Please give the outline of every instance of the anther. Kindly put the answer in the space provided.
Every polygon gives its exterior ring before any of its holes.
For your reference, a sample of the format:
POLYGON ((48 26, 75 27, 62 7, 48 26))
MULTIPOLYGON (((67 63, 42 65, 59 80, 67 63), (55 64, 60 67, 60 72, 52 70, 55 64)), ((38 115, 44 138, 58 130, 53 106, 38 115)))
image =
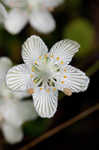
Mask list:
POLYGON ((64 92, 67 96, 71 96, 72 95, 72 91, 70 89, 66 88, 64 88, 63 92, 64 90, 64 92))
POLYGON ((30 94, 33 94, 34 93, 34 89, 31 88, 26 91, 30 94))
POLYGON ((62 61, 59 63, 64 64, 64 62, 62 61))
POLYGON ((40 88, 40 90, 43 90, 43 88, 40 88))
POLYGON ((64 76, 65 80, 67 77, 65 74, 64 76))
POLYGON ((64 81, 61 81, 61 84, 64 84, 64 81))
POLYGON ((48 9, 51 13, 52 11, 53 13, 54 9, 53 7, 49 7, 48 9))
POLYGON ((64 72, 66 72, 66 69, 64 69, 64 72))
POLYGON ((56 60, 59 61, 60 57, 57 57, 56 60))
POLYGON ((49 93, 51 91, 48 89, 46 89, 46 92, 49 93))
POLYGON ((56 88, 53 88, 54 93, 56 90, 56 88))
POLYGON ((34 77, 31 73, 30 77, 33 78, 34 77))

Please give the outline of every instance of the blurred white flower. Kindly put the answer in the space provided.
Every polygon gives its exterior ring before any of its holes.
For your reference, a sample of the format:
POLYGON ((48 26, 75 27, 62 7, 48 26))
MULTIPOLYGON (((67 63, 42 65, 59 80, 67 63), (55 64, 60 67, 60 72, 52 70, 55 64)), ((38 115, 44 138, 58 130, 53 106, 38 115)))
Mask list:
POLYGON ((24 27, 28 22, 32 25, 31 26, 40 32, 46 34, 52 32, 55 28, 56 24, 54 19, 50 12, 52 10, 63 2, 65 0, 3 0, 4 4, 5 4, 11 8, 11 9, 6 18, 5 20, 4 18, 4 23, 5 27, 10 33, 15 34, 19 33, 24 27))
POLYGON ((34 119, 33 120, 37 118, 37 114, 34 109, 31 101, 24 101, 26 102, 21 101, 21 97, 22 98, 29 95, 25 93, 12 93, 7 87, 5 81, 5 77, 8 70, 12 65, 12 63, 8 58, 4 57, 3 57, 1 58, 0 59, 0 127, 6 140, 10 143, 13 144, 21 141, 23 137, 23 133, 21 127, 24 122, 30 120, 34 119))
POLYGON ((0 3, 0 24, 4 24, 5 20, 6 20, 8 15, 6 10, 4 6, 0 3))
POLYGON ((69 96, 74 92, 78 93, 78 92, 86 90, 88 86, 89 82, 89 78, 82 72, 80 70, 68 65, 71 61, 74 55, 78 50, 80 46, 78 43, 71 40, 63 40, 57 43, 51 48, 50 52, 48 52, 48 48, 40 38, 41 37, 35 36, 31 36, 31 37, 27 39, 23 46, 22 52, 22 56, 25 64, 22 64, 14 67, 9 70, 6 78, 7 84, 10 89, 14 91, 28 91, 33 96, 33 100, 34 106, 36 110, 41 117, 48 117, 48 118, 52 117, 55 113, 57 109, 58 97, 58 90, 62 91, 69 96))

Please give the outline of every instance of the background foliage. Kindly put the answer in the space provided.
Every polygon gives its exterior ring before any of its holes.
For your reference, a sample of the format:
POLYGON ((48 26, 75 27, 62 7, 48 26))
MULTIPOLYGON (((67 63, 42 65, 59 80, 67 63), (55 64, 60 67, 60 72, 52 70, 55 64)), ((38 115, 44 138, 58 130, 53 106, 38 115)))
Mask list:
MULTIPOLYGON (((87 73, 91 77, 91 82, 89 88, 85 93, 75 94, 71 97, 68 97, 60 94, 59 100, 60 98, 58 110, 54 118, 50 120, 43 119, 39 119, 33 122, 29 122, 23 125, 26 141, 31 141, 33 138, 38 136, 45 132, 48 129, 54 127, 67 120, 74 116, 89 106, 91 106, 99 102, 98 92, 99 86, 98 88, 99 60, 99 0, 92 1, 94 0, 66 0, 63 5, 56 9, 53 13, 55 19, 57 24, 56 30, 52 33, 48 35, 44 35, 39 33, 33 29, 28 25, 26 27, 19 35, 12 35, 7 32, 1 25, 0 28, 0 56, 8 56, 13 60, 14 64, 18 64, 22 62, 21 53, 21 46, 26 39, 31 35, 35 34, 41 36, 49 48, 57 41, 65 38, 69 38, 79 42, 81 46, 80 50, 73 60, 72 62, 73 66, 78 67, 87 73)), ((74 149, 74 147, 81 148, 78 145, 79 142, 85 149, 86 145, 90 147, 97 144, 96 141, 92 143, 89 141, 95 138, 96 139, 97 134, 99 131, 99 111, 91 116, 84 120, 80 121, 80 122, 56 135, 52 138, 47 140, 35 147, 35 149, 47 148, 48 149, 53 148, 57 149, 64 148, 74 149), (47 145, 45 148, 45 143, 47 145), (87 138, 87 143, 86 141, 87 138)), ((3 145, 1 141, 1 148, 5 150, 8 149, 19 149, 19 147, 25 144, 24 140, 21 144, 13 146, 9 146, 5 144, 5 141, 3 141, 3 145)), ((0 140, 2 139, 2 134, 0 140)))

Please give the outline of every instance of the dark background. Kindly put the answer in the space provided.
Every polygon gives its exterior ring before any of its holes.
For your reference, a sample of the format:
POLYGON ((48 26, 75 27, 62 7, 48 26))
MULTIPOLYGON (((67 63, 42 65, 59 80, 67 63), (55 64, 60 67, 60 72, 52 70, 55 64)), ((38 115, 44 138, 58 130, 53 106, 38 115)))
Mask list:
MULTIPOLYGON (((50 48, 53 44, 59 40, 66 38, 70 38, 74 40, 80 40, 81 47, 84 47, 78 55, 74 57, 73 62, 72 60, 72 65, 79 68, 87 73, 90 78, 90 84, 88 89, 85 93, 74 94, 70 97, 64 96, 63 99, 60 95, 58 110, 56 114, 53 119, 51 119, 50 123, 46 123, 41 119, 39 117, 39 121, 35 123, 35 126, 33 126, 33 123, 29 124, 24 128, 25 138, 27 138, 26 142, 23 142, 17 145, 12 146, 7 144, 3 138, 2 133, 0 139, 0 150, 17 150, 33 139, 42 134, 47 130, 53 128, 77 115, 81 112, 85 110, 94 105, 99 103, 99 85, 98 87, 99 81, 99 42, 99 0, 67 0, 65 3, 54 11, 53 14, 57 24, 57 27, 55 31, 49 35, 45 35, 41 34, 34 30, 27 24, 26 28, 18 35, 13 36, 6 32, 3 27, 0 27, 0 56, 7 56, 11 58, 15 64, 22 63, 21 54, 21 46, 28 36, 35 34, 41 36, 46 43, 50 48), (78 33, 76 28, 75 30, 75 25, 70 26, 78 19, 80 20, 78 24, 76 22, 78 29, 82 29, 78 33), (32 128, 40 124, 38 123, 42 123, 42 127, 39 126, 36 130, 32 128), (36 131, 41 128, 40 132, 35 132, 35 137, 34 137, 34 130, 36 131), (87 25, 86 23, 87 20, 87 25)), ((65 129, 44 141, 31 149, 48 149, 46 150, 53 149, 67 149, 71 150, 76 149, 84 149, 89 148, 98 149, 99 144, 99 111, 97 111, 80 121, 65 129)))

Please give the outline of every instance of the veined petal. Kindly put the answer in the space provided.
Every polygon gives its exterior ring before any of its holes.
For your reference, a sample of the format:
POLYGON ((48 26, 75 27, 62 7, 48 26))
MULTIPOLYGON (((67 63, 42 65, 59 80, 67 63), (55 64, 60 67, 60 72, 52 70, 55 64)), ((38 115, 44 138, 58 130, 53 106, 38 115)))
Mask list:
POLYGON ((41 88, 37 88, 34 94, 33 95, 33 100, 34 106, 36 110, 40 117, 41 116, 43 118, 49 118, 53 117, 53 116, 55 113, 57 109, 58 101, 58 92, 55 88, 55 91, 53 88, 45 89, 41 88))
POLYGON ((2 0, 4 4, 12 8, 14 8, 17 7, 15 8, 24 7, 26 4, 26 0, 2 0))
POLYGON ((62 65, 66 65, 70 63, 72 59, 72 58, 77 51, 78 53, 78 51, 80 47, 80 46, 77 42, 70 40, 66 39, 68 40, 63 40, 56 43, 51 49, 49 54, 51 55, 49 56, 53 56, 52 59, 52 61, 56 62, 58 64, 62 65))
POLYGON ((44 5, 49 8, 51 7, 54 8, 58 6, 64 2, 64 0, 44 0, 44 5))
POLYGON ((57 79, 56 86, 59 90, 64 91, 64 89, 70 89, 72 93, 73 92, 77 92, 75 93, 86 91, 88 87, 89 83, 89 78, 84 74, 86 73, 84 73, 78 69, 75 68, 69 65, 67 65, 66 68, 65 68, 57 74, 55 78, 57 79))
POLYGON ((6 57, 1 57, 0 60, 0 86, 2 86, 2 82, 4 82, 5 77, 8 70, 11 68, 12 64, 12 63, 10 59, 6 57))
POLYGON ((52 15, 45 9, 43 10, 36 10, 38 11, 35 10, 33 11, 30 17, 30 22, 31 26, 37 30, 38 31, 42 33, 47 34, 51 32, 55 29, 56 25, 55 21, 52 15))
POLYGON ((27 23, 28 19, 28 16, 25 11, 24 11, 20 9, 12 9, 8 14, 8 16, 4 23, 5 27, 9 33, 10 32, 12 34, 18 34, 24 27, 27 23))
POLYGON ((7 17, 7 15, 8 15, 6 10, 4 6, 0 3, 0 23, 4 23, 4 22, 7 17))
POLYGON ((6 78, 6 82, 9 88, 13 91, 19 91, 20 92, 25 91, 30 88, 32 88, 33 84, 32 86, 32 78, 31 80, 29 70, 27 66, 28 65, 22 64, 17 66, 16 66, 10 69, 7 74, 6 78))
POLYGON ((16 98, 16 100, 11 99, 9 100, 8 100, 2 105, 1 110, 0 110, 3 115, 4 120, 7 120, 5 121, 17 128, 21 126, 24 122, 31 120, 35 120, 37 117, 38 116, 34 109, 32 101, 28 101, 24 102, 25 101, 18 101, 16 98))
POLYGON ((23 46, 22 52, 22 56, 25 63, 29 64, 33 64, 38 57, 39 59, 39 56, 46 54, 48 51, 48 49, 44 42, 42 41, 40 37, 36 36, 31 36, 31 37, 27 39, 23 46))
POLYGON ((12 125, 5 122, 5 124, 4 122, 1 126, 1 128, 3 132, 3 134, 5 138, 8 143, 13 144, 20 142, 23 138, 22 128, 21 130, 21 128, 17 128, 13 126, 12 125))

